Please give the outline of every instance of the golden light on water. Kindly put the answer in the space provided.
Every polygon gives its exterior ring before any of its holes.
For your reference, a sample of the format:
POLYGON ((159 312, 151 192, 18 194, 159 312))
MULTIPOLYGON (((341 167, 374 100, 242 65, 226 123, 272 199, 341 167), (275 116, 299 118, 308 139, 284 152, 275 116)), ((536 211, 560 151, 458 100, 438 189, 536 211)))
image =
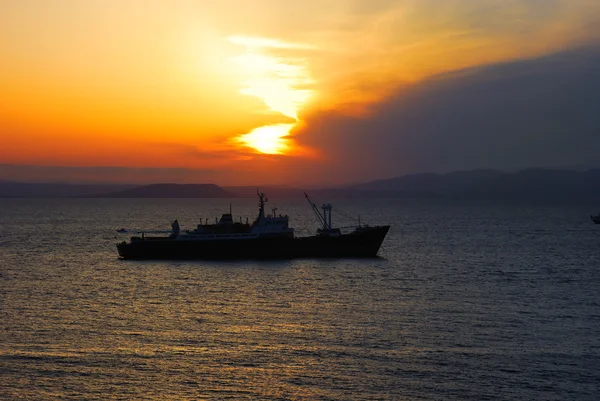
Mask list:
POLYGON ((233 59, 243 70, 248 77, 242 84, 240 93, 258 98, 267 106, 270 111, 279 113, 296 121, 296 123, 275 124, 259 127, 237 138, 238 142, 259 152, 269 154, 284 154, 292 148, 289 133, 298 121, 298 112, 310 99, 313 91, 307 87, 312 83, 305 59, 295 57, 288 57, 284 55, 277 55, 278 52, 311 48, 308 46, 288 43, 274 39, 236 36, 228 38, 230 42, 245 46, 245 53, 233 59))

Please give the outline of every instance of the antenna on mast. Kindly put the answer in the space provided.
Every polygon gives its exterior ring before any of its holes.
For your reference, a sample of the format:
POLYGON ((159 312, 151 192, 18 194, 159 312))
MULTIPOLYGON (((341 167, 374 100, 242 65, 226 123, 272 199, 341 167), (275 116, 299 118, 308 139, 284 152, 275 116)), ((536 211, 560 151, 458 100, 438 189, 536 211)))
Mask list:
POLYGON ((258 188, 257 191, 257 195, 259 198, 259 212, 258 221, 263 221, 265 217, 264 212, 264 208, 265 204, 268 200, 266 198, 264 193, 259 192, 258 188))
POLYGON ((309 196, 305 193, 304 194, 307 200, 311 206, 315 214, 319 220, 320 224, 322 224, 323 228, 327 230, 327 222, 325 218, 321 213, 315 204, 310 200, 309 196))

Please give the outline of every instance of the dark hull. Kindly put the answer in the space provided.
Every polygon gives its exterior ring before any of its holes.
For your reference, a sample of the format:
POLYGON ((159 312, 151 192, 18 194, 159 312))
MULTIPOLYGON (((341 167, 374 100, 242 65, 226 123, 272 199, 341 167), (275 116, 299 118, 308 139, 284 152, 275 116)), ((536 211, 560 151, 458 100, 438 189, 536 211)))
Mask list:
POLYGON ((598 216, 590 216, 592 221, 596 224, 600 224, 600 215, 596 215, 598 216))
POLYGON ((375 257, 389 229, 389 226, 379 226, 360 229, 352 233, 335 237, 325 236, 318 236, 291 238, 264 238, 233 240, 180 241, 167 238, 138 240, 130 242, 117 244, 119 255, 125 259, 169 260, 178 259, 276 259, 313 258, 375 257))

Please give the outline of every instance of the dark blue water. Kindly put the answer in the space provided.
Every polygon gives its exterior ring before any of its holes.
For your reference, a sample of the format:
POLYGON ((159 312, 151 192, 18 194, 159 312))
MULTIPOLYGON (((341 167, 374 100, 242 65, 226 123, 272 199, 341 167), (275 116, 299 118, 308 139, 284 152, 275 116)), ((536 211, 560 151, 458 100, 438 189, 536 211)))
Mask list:
MULTIPOLYGON (((0 399, 145 399, 358 400, 439 399, 600 400, 600 228, 588 220, 594 205, 543 205, 400 200, 339 200, 335 210, 373 224, 393 224, 377 260, 302 260, 271 262, 133 262, 116 258, 116 228, 168 229, 171 219, 178 218, 184 229, 229 210, 229 200, 7 200, 0 200, 0 399)), ((271 204, 288 215, 300 235, 315 229, 316 220, 306 203, 284 201, 271 204)), ((255 200, 233 200, 233 214, 253 218, 256 211, 255 200)), ((337 218, 340 225, 351 223, 337 218)))

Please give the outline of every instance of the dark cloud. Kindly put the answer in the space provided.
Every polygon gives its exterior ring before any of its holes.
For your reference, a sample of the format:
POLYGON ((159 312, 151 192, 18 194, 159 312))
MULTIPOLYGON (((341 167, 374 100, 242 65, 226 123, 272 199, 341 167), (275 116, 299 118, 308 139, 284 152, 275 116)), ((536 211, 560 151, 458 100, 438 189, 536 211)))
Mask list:
POLYGON ((345 181, 351 181, 425 171, 446 171, 481 168, 514 169, 535 166, 600 165, 600 47, 589 47, 530 60, 524 60, 444 74, 412 86, 400 87, 396 94, 373 108, 369 116, 359 118, 330 114, 317 115, 309 119, 303 132, 297 133, 297 140, 306 145, 321 149, 335 161, 329 166, 330 173, 345 181))

